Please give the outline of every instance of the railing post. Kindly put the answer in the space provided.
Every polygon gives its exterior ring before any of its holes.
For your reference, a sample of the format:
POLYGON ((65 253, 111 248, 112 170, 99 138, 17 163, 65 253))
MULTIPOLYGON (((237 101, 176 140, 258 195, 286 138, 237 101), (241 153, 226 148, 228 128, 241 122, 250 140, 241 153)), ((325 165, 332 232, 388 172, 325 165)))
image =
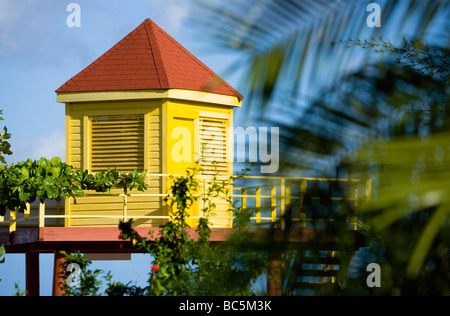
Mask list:
POLYGON ((30 217, 31 212, 31 208, 30 203, 27 202, 26 204, 26 208, 24 212, 24 217, 26 218, 30 217))
POLYGON ((302 180, 300 184, 300 205, 299 216, 300 220, 299 227, 304 228, 306 228, 306 212, 304 212, 304 199, 306 195, 307 191, 307 182, 306 180, 302 180))
POLYGON ((286 179, 282 178, 280 180, 280 210, 281 226, 281 230, 284 230, 285 228, 285 222, 286 202, 286 187, 285 180, 286 179))
POLYGON ((124 201, 123 216, 123 221, 126 222, 127 220, 127 196, 128 195, 124 194, 124 201))
POLYGON ((39 204, 39 227, 45 227, 45 202, 39 204))
MULTIPOLYGON (((256 216, 258 218, 262 217, 261 216, 261 187, 257 187, 259 188, 256 188, 255 196, 256 196, 255 200, 256 216)), ((256 220, 256 223, 261 223, 261 220, 256 220)))
POLYGON ((242 189, 242 209, 246 209, 247 207, 247 189, 242 189))
POLYGON ((291 204, 291 187, 292 186, 288 185, 286 187, 286 204, 287 206, 291 204))
POLYGON ((17 213, 16 210, 12 211, 11 209, 10 212, 10 216, 9 227, 9 231, 10 233, 16 231, 17 225, 16 221, 17 217, 17 213))
POLYGON ((277 191, 277 185, 275 184, 271 189, 271 213, 270 215, 272 219, 272 222, 276 222, 276 217, 277 217, 276 213, 277 207, 277 197, 276 199, 277 191))

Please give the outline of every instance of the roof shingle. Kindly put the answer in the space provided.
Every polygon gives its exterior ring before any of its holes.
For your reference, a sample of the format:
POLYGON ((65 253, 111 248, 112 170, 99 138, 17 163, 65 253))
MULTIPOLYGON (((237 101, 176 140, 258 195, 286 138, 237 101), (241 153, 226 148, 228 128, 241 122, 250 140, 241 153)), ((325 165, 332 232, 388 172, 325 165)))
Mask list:
POLYGON ((223 80, 151 20, 147 18, 143 23, 85 69, 69 80, 56 91, 57 93, 68 92, 121 91, 126 90, 158 90, 179 89, 199 91, 234 96, 242 100, 243 96, 223 80))

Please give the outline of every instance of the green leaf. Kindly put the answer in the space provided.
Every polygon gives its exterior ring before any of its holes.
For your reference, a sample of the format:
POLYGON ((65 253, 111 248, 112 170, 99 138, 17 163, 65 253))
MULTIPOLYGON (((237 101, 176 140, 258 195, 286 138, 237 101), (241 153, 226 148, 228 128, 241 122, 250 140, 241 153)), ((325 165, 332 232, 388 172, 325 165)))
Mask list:
POLYGON ((57 178, 58 177, 59 177, 61 169, 57 167, 53 167, 55 168, 52 168, 52 172, 53 176, 57 178))
POLYGON ((50 164, 56 165, 61 164, 61 158, 59 157, 55 157, 53 158, 52 158, 50 162, 52 163, 50 164))
MULTIPOLYGON (((5 248, 4 246, 0 246, 0 264, 3 264, 5 262, 5 258, 1 258, 6 252, 5 248)), ((0 280, 1 282, 1 278, 0 280)))
POLYGON ((80 189, 74 189, 72 192, 77 195, 81 196, 84 195, 84 191, 80 189))
POLYGON ((19 199, 23 202, 29 201, 28 200, 31 195, 31 193, 25 192, 20 186, 18 190, 19 194, 19 199))
POLYGON ((28 178, 29 177, 29 173, 27 169, 24 167, 23 167, 21 171, 23 176, 27 177, 28 178))
POLYGON ((432 243, 441 227, 445 224, 449 215, 449 209, 447 204, 438 208, 435 212, 432 217, 427 224, 417 244, 411 257, 409 265, 406 273, 408 277, 415 278, 418 276, 423 266, 423 264, 432 244, 432 243))
POLYGON ((59 195, 59 190, 56 188, 51 186, 47 186, 46 185, 45 190, 47 194, 47 197, 50 199, 56 199, 59 195))

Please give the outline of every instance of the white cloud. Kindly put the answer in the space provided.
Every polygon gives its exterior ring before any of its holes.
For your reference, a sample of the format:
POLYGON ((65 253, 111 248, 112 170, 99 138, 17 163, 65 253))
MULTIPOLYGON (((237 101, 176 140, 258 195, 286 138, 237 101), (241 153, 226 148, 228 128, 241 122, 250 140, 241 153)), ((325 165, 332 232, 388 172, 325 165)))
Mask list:
POLYGON ((166 16, 167 15, 168 17, 169 25, 168 25, 170 29, 168 31, 176 33, 180 30, 182 23, 189 15, 189 6, 187 5, 182 6, 180 5, 171 5, 167 10, 166 16))
POLYGON ((160 16, 159 22, 161 27, 170 34, 177 34, 181 28, 182 24, 189 16, 192 5, 192 1, 180 0, 157 0, 152 3, 155 10, 153 13, 154 16, 160 16))
POLYGON ((8 163, 15 163, 29 159, 36 160, 42 157, 50 159, 54 157, 60 157, 64 162, 65 158, 65 132, 60 130, 55 130, 49 135, 35 139, 31 138, 27 140, 17 140, 11 141, 13 155, 5 157, 8 163))
POLYGON ((57 0, 38 1, 36 0, 23 0, 19 1, 11 0, 0 0, 0 55, 7 56, 13 56, 19 52, 25 51, 31 48, 41 40, 45 34, 49 33, 55 24, 55 20, 58 16, 55 13, 59 8, 57 0))

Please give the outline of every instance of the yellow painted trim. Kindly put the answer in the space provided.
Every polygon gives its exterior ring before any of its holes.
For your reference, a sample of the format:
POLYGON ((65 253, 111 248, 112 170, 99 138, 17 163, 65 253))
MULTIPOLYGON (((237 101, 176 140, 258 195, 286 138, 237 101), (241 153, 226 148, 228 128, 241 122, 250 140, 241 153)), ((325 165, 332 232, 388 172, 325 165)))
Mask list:
POLYGON ((146 109, 114 109, 100 110, 88 111, 84 111, 84 116, 90 116, 88 117, 97 116, 104 116, 125 115, 148 115, 150 114, 149 109, 145 108, 146 109))
POLYGON ((222 113, 214 112, 200 111, 199 114, 200 117, 204 118, 208 118, 221 119, 228 120, 230 119, 230 115, 222 113))
POLYGON ((90 142, 91 138, 90 127, 90 120, 89 116, 84 115, 86 116, 83 116, 83 171, 86 170, 90 171, 90 142))
MULTIPOLYGON (((70 165, 72 164, 71 159, 71 141, 70 137, 72 128, 71 125, 71 108, 70 104, 66 104, 65 111, 65 134, 66 132, 65 139, 66 142, 65 147, 65 155, 66 155, 65 159, 66 163, 70 165)), ((65 213, 66 215, 70 215, 70 198, 66 199, 65 200, 65 213)), ((68 227, 70 224, 70 218, 66 218, 65 217, 64 222, 65 227, 68 227)))
POLYGON ((198 102, 217 104, 230 106, 237 107, 241 107, 242 105, 241 101, 236 97, 216 94, 203 92, 188 90, 170 89, 172 90, 168 90, 169 98, 175 99, 195 101, 198 102))
POLYGON ((70 165, 71 163, 71 152, 70 143, 71 125, 70 108, 70 104, 65 105, 65 159, 66 163, 70 165))
POLYGON ((189 90, 173 89, 168 90, 147 90, 125 91, 95 92, 73 92, 57 93, 57 102, 62 103, 77 102, 75 103, 84 102, 115 101, 134 100, 169 99, 187 100, 191 101, 236 107, 242 107, 242 102, 237 97, 189 90))
POLYGON ((194 120, 194 135, 193 139, 194 157, 194 162, 200 161, 201 157, 200 135, 200 126, 199 119, 197 118, 195 119, 194 120))
MULTIPOLYGON (((160 134, 162 145, 162 154, 160 158, 161 159, 162 169, 163 174, 167 174, 168 172, 168 167, 166 155, 168 150, 168 145, 167 147, 169 137, 168 132, 169 131, 168 126, 168 100, 163 100, 161 108, 161 118, 162 122, 161 123, 161 134, 160 134)), ((166 181, 164 177, 163 182, 163 188, 166 188, 166 181)))
POLYGON ((233 132, 234 126, 233 111, 230 111, 230 117, 228 121, 227 136, 228 155, 227 160, 228 162, 230 175, 234 174, 233 173, 234 149, 234 134, 233 132))
POLYGON ((150 141, 149 137, 150 137, 149 133, 150 125, 150 113, 148 113, 144 115, 144 166, 143 166, 145 171, 149 172, 150 170, 150 161, 149 163, 150 155, 150 141))
POLYGON ((172 107, 171 110, 173 111, 171 117, 168 119, 173 120, 173 118, 193 119, 199 119, 199 112, 195 110, 186 109, 174 107, 172 107))

